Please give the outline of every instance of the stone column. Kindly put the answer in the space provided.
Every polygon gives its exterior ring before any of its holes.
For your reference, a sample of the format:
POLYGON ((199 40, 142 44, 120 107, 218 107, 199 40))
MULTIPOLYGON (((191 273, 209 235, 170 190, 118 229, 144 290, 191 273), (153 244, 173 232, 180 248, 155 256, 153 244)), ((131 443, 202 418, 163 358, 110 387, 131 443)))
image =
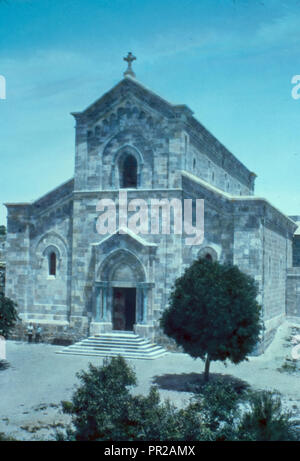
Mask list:
POLYGON ((100 322, 102 315, 103 306, 102 301, 102 288, 97 286, 95 288, 95 320, 93 321, 98 322, 100 322))
POLYGON ((95 315, 93 320, 90 326, 90 334, 94 335, 95 334, 107 333, 112 331, 112 325, 110 316, 107 307, 108 297, 109 291, 109 287, 107 282, 95 282, 95 294, 94 298, 95 306, 95 315))
POLYGON ((104 322, 108 321, 107 320, 107 292, 108 288, 106 286, 102 288, 102 305, 101 320, 104 322))
POLYGON ((137 285, 137 322, 134 329, 135 329, 136 334, 140 335, 144 337, 152 338, 153 334, 153 325, 151 321, 151 315, 150 319, 148 314, 149 302, 149 290, 153 287, 153 283, 148 283, 144 282, 146 283, 141 283, 137 285))
POLYGON ((142 290, 142 296, 141 315, 141 323, 143 324, 147 324, 147 314, 148 296, 148 287, 143 287, 142 290))

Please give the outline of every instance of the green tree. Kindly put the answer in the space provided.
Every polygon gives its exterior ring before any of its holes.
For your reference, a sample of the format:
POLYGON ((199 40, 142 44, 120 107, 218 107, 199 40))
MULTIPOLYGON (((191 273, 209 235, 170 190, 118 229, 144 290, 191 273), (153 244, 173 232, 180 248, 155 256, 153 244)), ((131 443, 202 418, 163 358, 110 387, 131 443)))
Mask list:
POLYGON ((5 297, 4 293, 0 293, 0 335, 7 338, 10 332, 18 319, 18 316, 16 308, 16 303, 9 298, 5 297))
POLYGON ((225 265, 200 258, 187 268, 182 276, 175 281, 175 285, 170 296, 169 306, 164 312, 161 319, 161 325, 165 334, 172 338, 190 355, 194 358, 200 358, 205 360, 205 381, 209 381, 209 372, 210 362, 218 360, 223 361, 229 360, 236 364, 246 359, 247 354, 251 352, 259 340, 259 335, 262 327, 260 319, 260 307, 256 301, 257 287, 253 278, 240 271, 237 266, 225 265))
POLYGON ((4 225, 0 225, 0 235, 6 235, 6 227, 4 225))

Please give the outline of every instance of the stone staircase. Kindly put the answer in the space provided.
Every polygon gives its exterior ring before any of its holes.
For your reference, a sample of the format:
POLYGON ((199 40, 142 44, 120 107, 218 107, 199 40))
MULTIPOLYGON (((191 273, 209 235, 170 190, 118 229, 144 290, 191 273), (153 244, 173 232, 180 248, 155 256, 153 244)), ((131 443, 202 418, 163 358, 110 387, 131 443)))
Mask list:
POLYGON ((166 350, 148 340, 129 332, 120 332, 116 333, 111 333, 92 336, 74 344, 66 347, 57 353, 62 354, 82 355, 87 356, 110 357, 121 355, 125 358, 134 359, 146 359, 146 360, 159 358, 167 354, 166 350))

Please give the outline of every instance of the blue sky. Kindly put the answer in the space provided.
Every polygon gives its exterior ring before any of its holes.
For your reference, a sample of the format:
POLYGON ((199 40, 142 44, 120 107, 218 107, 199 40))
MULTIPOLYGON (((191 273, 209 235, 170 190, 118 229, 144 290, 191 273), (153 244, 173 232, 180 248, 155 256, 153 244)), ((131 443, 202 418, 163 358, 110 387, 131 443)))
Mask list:
MULTIPOLYGON (((5 76, 7 84, 7 100, 0 100, 0 202, 22 202, 34 200, 74 175, 74 121, 69 112, 82 110, 119 81, 126 67, 123 58, 130 50, 138 57, 133 66, 139 81, 171 102, 186 104, 194 111, 194 115, 250 169, 257 173, 256 194, 265 197, 287 214, 300 214, 300 101, 291 97, 292 77, 300 73, 300 0, 31 0, 0 0, 0 74, 5 76)), ((0 224, 5 223, 5 207, 0 205, 0 224)))

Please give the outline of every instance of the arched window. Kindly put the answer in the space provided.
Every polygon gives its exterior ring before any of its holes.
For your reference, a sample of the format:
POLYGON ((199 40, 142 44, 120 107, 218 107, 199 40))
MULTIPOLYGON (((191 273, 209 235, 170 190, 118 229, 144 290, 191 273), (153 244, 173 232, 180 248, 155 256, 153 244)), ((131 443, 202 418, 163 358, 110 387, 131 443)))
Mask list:
POLYGON ((198 253, 198 258, 205 259, 210 261, 213 262, 218 260, 218 256, 216 251, 213 248, 209 247, 203 247, 198 253))
POLYGON ((52 276, 56 276, 56 269, 57 261, 56 254, 55 252, 51 252, 49 255, 49 275, 52 276))
POLYGON ((136 158, 133 155, 129 154, 122 159, 120 159, 119 169, 120 177, 120 187, 123 188, 136 188, 137 186, 137 167, 138 167, 136 158))

